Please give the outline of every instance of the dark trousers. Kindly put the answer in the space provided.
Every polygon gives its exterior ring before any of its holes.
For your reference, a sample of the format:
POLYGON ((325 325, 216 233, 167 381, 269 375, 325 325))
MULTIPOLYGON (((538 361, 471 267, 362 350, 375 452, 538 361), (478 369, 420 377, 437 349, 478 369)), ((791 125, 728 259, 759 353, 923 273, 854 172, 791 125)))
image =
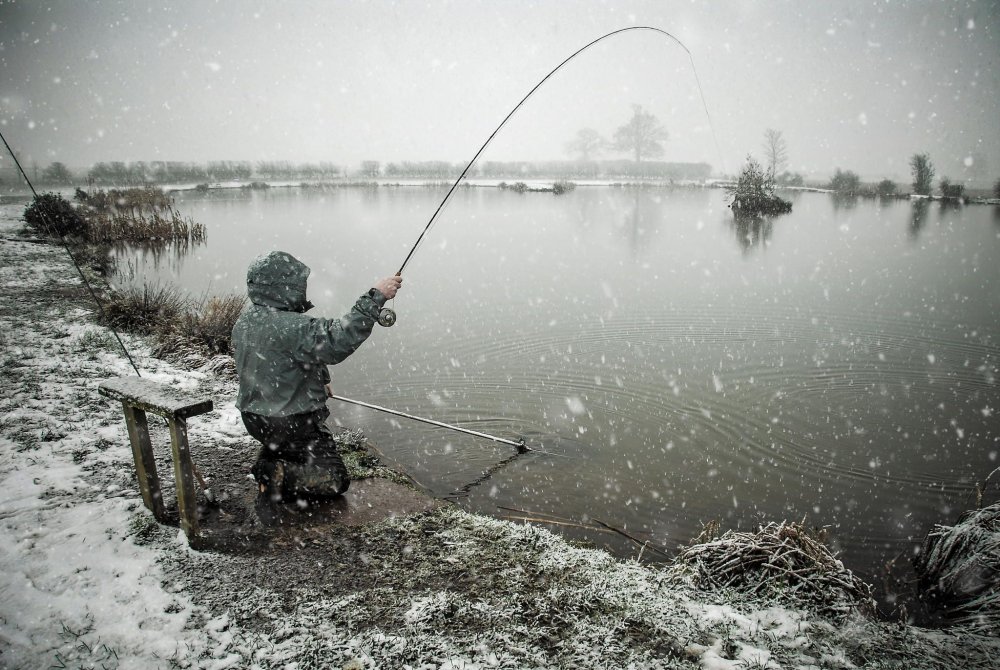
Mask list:
POLYGON ((242 413, 243 422, 251 436, 261 442, 262 446, 253 470, 256 478, 262 483, 261 472, 274 472, 274 463, 280 461, 283 473, 282 493, 303 496, 330 496, 342 494, 348 489, 350 482, 344 463, 337 451, 333 435, 325 423, 329 413, 325 409, 317 412, 279 417, 269 417, 246 412, 242 413))

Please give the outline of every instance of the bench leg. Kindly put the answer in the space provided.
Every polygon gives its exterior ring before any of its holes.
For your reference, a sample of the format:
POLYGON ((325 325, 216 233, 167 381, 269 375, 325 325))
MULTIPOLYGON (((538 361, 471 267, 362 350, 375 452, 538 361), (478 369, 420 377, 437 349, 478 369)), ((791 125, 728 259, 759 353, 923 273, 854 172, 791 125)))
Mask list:
POLYGON ((199 532, 197 514, 195 480, 192 468, 188 443, 186 421, 182 419, 168 420, 170 431, 180 524, 182 529, 192 544, 197 542, 199 532))
POLYGON ((142 498, 145 505, 159 522, 166 522, 167 516, 163 503, 161 490, 150 440, 146 415, 144 411, 135 408, 123 402, 124 413, 142 498))

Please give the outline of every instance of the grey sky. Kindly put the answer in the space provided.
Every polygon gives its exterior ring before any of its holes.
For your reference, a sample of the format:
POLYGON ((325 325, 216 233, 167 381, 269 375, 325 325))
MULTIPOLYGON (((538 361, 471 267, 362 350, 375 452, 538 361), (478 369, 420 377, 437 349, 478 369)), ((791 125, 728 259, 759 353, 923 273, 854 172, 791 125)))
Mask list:
POLYGON ((686 54, 655 33, 629 33, 603 42, 549 81, 494 142, 484 159, 566 159, 563 147, 579 128, 592 127, 609 137, 637 102, 659 117, 671 135, 665 160, 705 161, 734 171, 748 151, 760 156, 763 132, 768 126, 784 131, 792 170, 825 174, 840 166, 870 177, 908 178, 907 158, 916 151, 930 151, 940 176, 1000 177, 1000 2, 629 2, 625 1, 351 2, 48 2, 0 2, 0 128, 24 160, 43 166, 55 159, 77 167, 108 160, 258 160, 329 161, 352 168, 363 159, 467 161, 514 104, 552 68, 572 52, 605 32, 631 25, 654 25, 679 37, 692 52, 721 149, 713 144, 686 54))

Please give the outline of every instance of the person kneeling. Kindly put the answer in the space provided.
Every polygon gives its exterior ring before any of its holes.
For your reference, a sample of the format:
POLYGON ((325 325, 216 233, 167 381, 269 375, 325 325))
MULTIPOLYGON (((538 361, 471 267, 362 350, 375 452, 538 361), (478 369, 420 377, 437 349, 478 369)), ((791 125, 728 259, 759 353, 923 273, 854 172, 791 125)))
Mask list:
POLYGON ((313 305, 305 298, 310 268, 286 252, 274 251, 253 260, 247 272, 248 303, 233 327, 232 337, 239 388, 236 403, 248 432, 263 445, 252 469, 261 497, 268 502, 337 496, 347 491, 351 481, 326 422, 330 414, 326 404, 331 379, 328 367, 349 357, 370 336, 384 302, 394 297, 402 282, 398 275, 379 280, 366 294, 359 297, 350 311, 339 319, 315 318, 305 314, 313 305))

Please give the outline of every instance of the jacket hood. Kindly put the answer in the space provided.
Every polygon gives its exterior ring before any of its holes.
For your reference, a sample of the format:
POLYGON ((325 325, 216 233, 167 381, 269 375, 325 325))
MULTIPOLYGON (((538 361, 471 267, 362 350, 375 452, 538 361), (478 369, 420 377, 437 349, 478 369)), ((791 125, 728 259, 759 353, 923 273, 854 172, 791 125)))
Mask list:
POLYGON ((287 311, 304 311, 312 306, 306 301, 306 289, 310 268, 286 252, 273 251, 253 260, 248 268, 247 277, 247 286, 248 296, 252 303, 287 311))

